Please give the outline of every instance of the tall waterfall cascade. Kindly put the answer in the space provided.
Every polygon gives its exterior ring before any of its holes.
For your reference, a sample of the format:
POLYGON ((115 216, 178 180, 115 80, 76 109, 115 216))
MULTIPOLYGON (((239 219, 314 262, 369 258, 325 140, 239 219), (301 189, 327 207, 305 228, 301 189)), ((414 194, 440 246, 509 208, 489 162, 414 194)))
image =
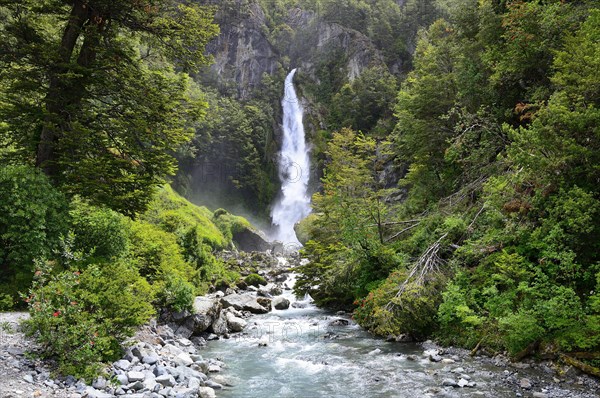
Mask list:
POLYGON ((294 229, 295 224, 310 214, 311 210, 308 188, 310 173, 309 149, 306 144, 303 123, 303 110, 298 98, 293 83, 293 79, 297 69, 293 69, 286 78, 284 96, 282 100, 283 114, 283 134, 282 145, 278 160, 279 176, 282 184, 280 193, 272 209, 271 214, 274 231, 273 237, 287 245, 300 245, 294 229))

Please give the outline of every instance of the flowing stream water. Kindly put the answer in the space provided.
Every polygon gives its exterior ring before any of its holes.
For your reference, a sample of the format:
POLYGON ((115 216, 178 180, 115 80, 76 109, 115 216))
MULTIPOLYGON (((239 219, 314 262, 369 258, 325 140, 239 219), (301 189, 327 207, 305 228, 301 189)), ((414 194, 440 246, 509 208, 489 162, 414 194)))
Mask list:
MULTIPOLYGON (((481 397, 506 398, 515 396, 515 392, 500 383, 502 369, 466 359, 453 364, 434 363, 429 360, 428 354, 421 345, 407 343, 389 343, 373 337, 351 321, 347 319, 317 308, 306 298, 298 300, 289 288, 282 294, 293 303, 297 301, 305 308, 290 308, 250 317, 245 332, 231 338, 210 342, 204 351, 207 356, 220 359, 228 365, 222 374, 234 385, 218 392, 218 397, 253 398, 261 397, 302 398, 333 397, 345 398, 408 397, 481 397), (442 387, 443 380, 449 378, 458 380, 462 373, 477 385, 473 388, 442 387), (349 321, 348 325, 341 325, 337 318, 349 321)), ((293 279, 287 283, 290 288, 293 283, 293 279)))
POLYGON ((293 69, 286 78, 284 96, 282 100, 283 114, 283 134, 282 145, 279 157, 279 173, 282 184, 280 194, 273 207, 271 214, 274 230, 274 238, 286 244, 300 245, 294 230, 294 225, 310 213, 310 197, 308 193, 308 187, 310 172, 309 149, 306 144, 303 123, 303 110, 298 98, 293 83, 293 79, 297 69, 293 69))

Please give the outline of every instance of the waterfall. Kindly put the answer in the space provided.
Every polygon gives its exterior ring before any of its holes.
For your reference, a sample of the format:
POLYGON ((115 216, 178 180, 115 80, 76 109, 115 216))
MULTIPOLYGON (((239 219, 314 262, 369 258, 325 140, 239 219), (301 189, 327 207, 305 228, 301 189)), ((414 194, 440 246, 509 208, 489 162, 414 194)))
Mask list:
POLYGON ((309 179, 310 164, 303 123, 303 110, 299 102, 292 82, 297 69, 293 69, 286 77, 284 95, 282 100, 283 114, 283 135, 282 146, 279 156, 279 177, 282 184, 279 196, 272 209, 271 215, 274 228, 274 238, 286 244, 295 245, 299 244, 294 228, 295 224, 310 214, 310 197, 307 192, 309 179))

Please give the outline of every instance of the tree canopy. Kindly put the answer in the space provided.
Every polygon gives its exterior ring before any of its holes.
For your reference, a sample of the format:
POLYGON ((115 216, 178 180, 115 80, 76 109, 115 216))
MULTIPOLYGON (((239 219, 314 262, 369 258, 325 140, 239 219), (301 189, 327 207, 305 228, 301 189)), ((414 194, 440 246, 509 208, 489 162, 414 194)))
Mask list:
POLYGON ((0 31, 4 39, 0 47, 1 84, 0 114, 4 122, 0 127, 1 141, 11 149, 8 153, 10 159, 34 163, 68 192, 80 194, 129 214, 142 210, 150 198, 149 189, 162 183, 165 175, 175 172, 173 150, 191 137, 190 123, 203 115, 204 101, 188 95, 189 79, 183 72, 194 71, 209 61, 204 54, 204 46, 219 30, 213 22, 212 10, 194 3, 165 0, 123 1, 80 0, 68 1, 7 1, 0 2, 0 31))

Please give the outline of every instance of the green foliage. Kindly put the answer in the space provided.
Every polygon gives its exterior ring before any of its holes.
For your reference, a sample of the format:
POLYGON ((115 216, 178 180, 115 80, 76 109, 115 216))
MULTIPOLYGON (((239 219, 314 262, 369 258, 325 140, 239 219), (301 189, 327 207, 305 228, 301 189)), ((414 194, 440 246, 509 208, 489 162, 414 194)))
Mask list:
POLYGON ((13 297, 11 295, 4 293, 0 293, 0 311, 8 311, 13 309, 14 303, 13 297))
POLYGON ((27 291, 33 274, 34 260, 52 257, 54 251, 60 249, 60 237, 67 234, 68 220, 68 206, 64 196, 51 185, 48 179, 40 172, 32 167, 16 165, 9 165, 0 167, 0 293, 9 293, 15 300, 19 292, 27 291))
POLYGON ((143 324, 153 315, 152 300, 152 290, 149 285, 137 272, 125 262, 119 261, 113 263, 91 264, 81 271, 74 267, 61 272, 54 272, 50 266, 41 266, 36 272, 36 279, 27 299, 32 317, 26 323, 27 330, 42 346, 44 356, 56 359, 61 373, 85 378, 89 381, 97 374, 102 367, 101 363, 118 359, 122 353, 120 343, 124 338, 132 335, 136 326, 143 324))
POLYGON ((165 231, 171 233, 181 236, 191 229, 194 228, 198 235, 197 238, 199 242, 205 243, 214 248, 225 248, 229 243, 226 239, 223 232, 212 222, 213 215, 211 211, 204 207, 197 206, 188 201, 176 193, 168 184, 158 189, 147 211, 140 216, 141 219, 158 226, 165 231))
POLYGON ((232 240, 234 234, 238 233, 246 229, 252 229, 251 225, 244 217, 236 216, 222 209, 217 209, 213 214, 213 222, 217 225, 224 235, 228 241, 232 240))
POLYGON ((408 276, 408 272, 399 270, 390 274, 386 280, 373 290, 362 300, 355 302, 358 306, 354 312, 354 318, 362 326, 376 333, 384 336, 406 334, 417 339, 421 339, 430 335, 436 328, 435 314, 439 303, 439 296, 437 292, 442 282, 438 280, 426 285, 408 284, 401 295, 397 295, 399 286, 405 282, 408 276))
POLYGON ((244 278, 244 282, 248 285, 258 287, 261 285, 265 285, 267 284, 266 280, 262 276, 255 273, 251 274, 250 274, 244 278))
MULTIPOLYGON (((328 137, 322 192, 314 196, 314 216, 301 227, 310 239, 303 250, 312 262, 300 268, 297 291, 310 293, 319 304, 338 306, 356 298, 354 316, 361 325, 381 335, 406 333, 418 338, 436 337, 444 343, 472 348, 478 346, 518 358, 537 352, 597 351, 600 347, 598 276, 600 269, 600 192, 598 183, 600 106, 597 80, 600 16, 594 2, 514 2, 500 5, 490 1, 439 2, 446 19, 436 21, 419 35, 413 69, 401 84, 394 110, 397 122, 391 137, 394 145, 387 150, 394 161, 407 164, 409 169, 399 185, 407 191, 403 202, 392 206, 390 191, 381 191, 376 183, 379 170, 368 138, 343 130, 328 137)), ((344 115, 349 100, 361 101, 355 87, 348 83, 335 98, 340 100, 337 113, 341 124, 354 125, 353 114, 344 115)))
POLYGON ((385 135, 391 127, 392 105, 396 95, 397 86, 395 78, 383 67, 375 67, 364 70, 361 75, 350 83, 345 84, 338 93, 334 95, 331 109, 330 122, 332 129, 345 127, 364 132, 371 132, 375 135, 385 135))
POLYGON ((0 141, 10 144, 12 150, 2 154, 16 157, 22 161, 35 160, 37 165, 66 192, 86 197, 96 204, 104 204, 129 215, 143 211, 151 197, 153 187, 163 185, 165 176, 175 172, 175 163, 171 152, 192 137, 192 123, 202 117, 206 102, 190 93, 190 78, 181 72, 195 71, 210 60, 204 54, 204 47, 219 30, 212 22, 213 10, 199 5, 171 0, 106 2, 102 0, 84 1, 78 0, 68 4, 51 1, 9 1, 0 4, 0 31, 3 37, 0 59, 1 76, 0 113, 3 123, 0 130, 0 141))
POLYGON ((127 251, 128 242, 127 230, 128 225, 125 217, 118 213, 107 208, 93 206, 79 199, 75 199, 71 205, 71 229, 75 236, 73 249, 93 258, 101 258, 107 260, 120 257, 127 251))

